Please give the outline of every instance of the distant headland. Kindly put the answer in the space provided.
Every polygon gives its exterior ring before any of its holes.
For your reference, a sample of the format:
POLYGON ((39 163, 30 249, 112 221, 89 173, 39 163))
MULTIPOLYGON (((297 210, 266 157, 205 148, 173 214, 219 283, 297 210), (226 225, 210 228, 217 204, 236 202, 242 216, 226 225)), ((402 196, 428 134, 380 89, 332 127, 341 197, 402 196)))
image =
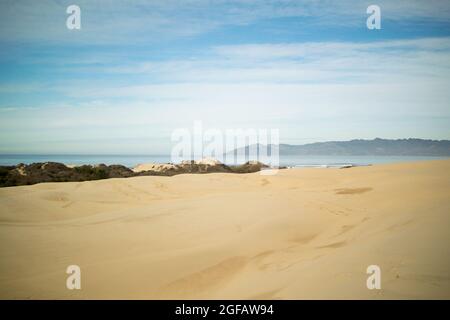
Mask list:
MULTIPOLYGON (((415 156, 450 156, 450 140, 434 140, 410 138, 406 139, 386 139, 376 138, 372 140, 356 139, 348 141, 335 141, 319 142, 301 145, 279 144, 279 152, 280 156, 287 155, 313 155, 336 156, 415 156)), ((247 153, 249 149, 248 145, 245 149, 247 153)))

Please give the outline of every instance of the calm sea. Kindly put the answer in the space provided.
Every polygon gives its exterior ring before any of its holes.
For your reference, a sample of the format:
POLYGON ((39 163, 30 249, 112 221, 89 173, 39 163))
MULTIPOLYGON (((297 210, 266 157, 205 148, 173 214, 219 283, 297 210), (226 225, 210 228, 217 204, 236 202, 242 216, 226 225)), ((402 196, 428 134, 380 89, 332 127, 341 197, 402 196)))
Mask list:
MULTIPOLYGON (((139 164, 146 163, 166 163, 171 162, 170 155, 0 155, 0 165, 15 165, 21 163, 28 164, 38 162, 45 162, 49 161, 75 165, 88 164, 98 164, 103 163, 108 165, 113 164, 120 164, 129 167, 133 167, 139 164)), ((448 159, 448 157, 407 156, 293 156, 280 156, 280 165, 285 166, 336 166, 349 164, 356 165, 366 165, 384 163, 407 162, 414 161, 438 159, 448 159)))

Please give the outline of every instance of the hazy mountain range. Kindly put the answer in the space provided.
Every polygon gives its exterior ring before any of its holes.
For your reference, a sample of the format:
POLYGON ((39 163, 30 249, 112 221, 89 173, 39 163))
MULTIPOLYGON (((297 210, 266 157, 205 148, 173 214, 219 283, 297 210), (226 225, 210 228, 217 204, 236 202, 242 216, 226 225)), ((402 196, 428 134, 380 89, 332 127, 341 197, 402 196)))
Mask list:
MULTIPOLYGON (((320 142, 301 145, 279 144, 279 155, 348 155, 357 156, 366 155, 389 156, 450 156, 450 140, 431 140, 408 138, 410 139, 395 139, 397 140, 375 138, 377 139, 367 140, 359 139, 347 141, 338 141, 320 142)), ((245 147, 247 153, 249 146, 245 147)))

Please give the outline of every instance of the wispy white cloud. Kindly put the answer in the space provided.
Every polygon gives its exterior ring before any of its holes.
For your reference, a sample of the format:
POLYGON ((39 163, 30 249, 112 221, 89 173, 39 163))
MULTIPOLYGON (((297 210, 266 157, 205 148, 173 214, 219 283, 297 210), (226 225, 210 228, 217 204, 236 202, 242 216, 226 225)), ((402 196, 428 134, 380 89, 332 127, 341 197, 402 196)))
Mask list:
MULTIPOLYGON (((129 75, 145 75, 157 83, 273 83, 362 83, 374 83, 382 81, 385 83, 437 81, 448 81, 450 66, 450 38, 429 38, 406 40, 395 40, 372 42, 320 42, 265 44, 250 44, 218 46, 203 54, 201 59, 193 59, 137 62, 97 68, 99 72, 129 75)), ((82 91, 77 90, 77 94, 96 95, 124 95, 128 89, 131 95, 142 94, 141 85, 126 89, 122 87, 104 91, 92 88, 82 91)), ((160 95, 164 92, 159 86, 154 86, 160 95)), ((154 92, 150 90, 143 90, 150 97, 154 92)))
MULTIPOLYGON (((225 26, 240 26, 250 24, 260 20, 293 17, 314 17, 309 23, 326 25, 332 28, 337 25, 353 25, 362 23, 366 14, 365 10, 373 1, 347 0, 334 1, 316 0, 235 0, 231 1, 219 0, 184 0, 146 1, 142 0, 124 1, 79 0, 75 2, 82 8, 82 32, 72 33, 65 28, 66 7, 74 1, 64 0, 40 0, 37 7, 34 0, 5 0, 0 3, 0 41, 29 41, 37 43, 44 41, 53 41, 71 43, 113 43, 122 42, 143 43, 172 40, 181 37, 190 37, 209 32, 225 26)), ((378 0, 377 4, 382 7, 383 17, 392 21, 405 21, 431 19, 436 22, 440 21, 449 22, 450 12, 450 3, 446 0, 398 0, 394 1, 378 0)))

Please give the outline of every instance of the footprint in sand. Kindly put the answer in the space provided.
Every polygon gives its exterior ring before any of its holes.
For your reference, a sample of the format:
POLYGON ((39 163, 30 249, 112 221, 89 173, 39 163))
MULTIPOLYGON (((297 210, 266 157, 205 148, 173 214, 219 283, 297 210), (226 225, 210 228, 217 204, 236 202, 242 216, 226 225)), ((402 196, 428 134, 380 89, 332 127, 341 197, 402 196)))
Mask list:
POLYGON ((67 193, 63 192, 48 192, 40 198, 50 201, 61 202, 65 202, 69 201, 69 196, 67 193))
POLYGON ((345 241, 339 241, 341 242, 337 242, 326 245, 320 246, 316 248, 320 248, 318 249, 326 248, 337 248, 345 246, 348 243, 345 241))
POLYGON ((157 182, 154 184, 157 189, 163 190, 167 190, 168 188, 166 184, 158 182, 157 182))
POLYGON ((190 274, 167 285, 160 290, 160 297, 167 297, 175 298, 185 297, 191 297, 192 295, 201 296, 213 289, 228 281, 247 265, 248 261, 247 257, 236 256, 220 262, 212 266, 206 268, 195 273, 190 274))
POLYGON ((361 194, 370 191, 374 189, 370 187, 362 187, 358 188, 347 188, 335 189, 335 193, 340 195, 344 195, 361 194))

